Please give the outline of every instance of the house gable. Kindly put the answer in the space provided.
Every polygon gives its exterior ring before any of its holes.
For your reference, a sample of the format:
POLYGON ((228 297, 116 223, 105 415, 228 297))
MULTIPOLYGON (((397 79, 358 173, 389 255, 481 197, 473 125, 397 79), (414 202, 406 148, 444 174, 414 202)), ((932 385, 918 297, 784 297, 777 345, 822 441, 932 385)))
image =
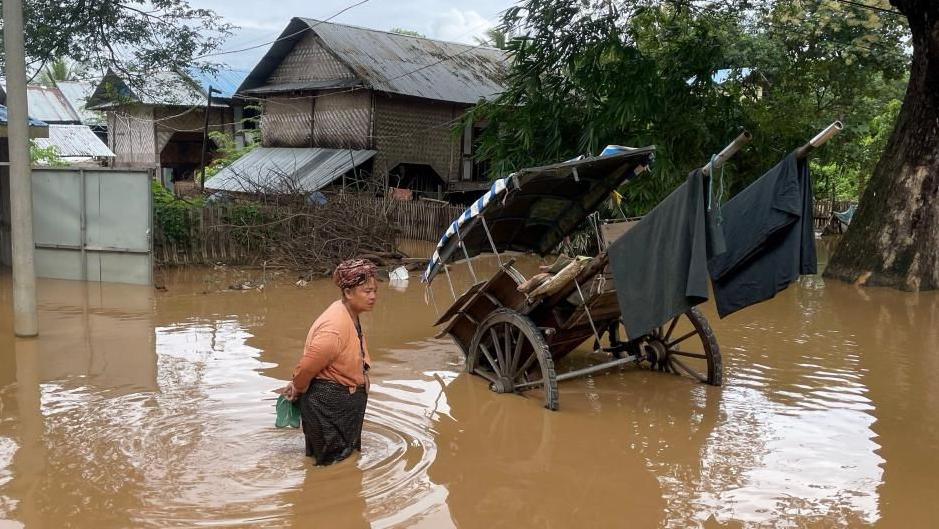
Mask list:
POLYGON ((324 47, 319 37, 310 31, 306 31, 290 51, 277 66, 266 80, 266 85, 280 85, 312 81, 355 80, 355 74, 324 47))
POLYGON ((453 103, 474 104, 480 100, 494 97, 503 90, 501 82, 508 66, 505 52, 496 49, 442 41, 308 19, 294 18, 240 86, 238 93, 253 94, 334 89, 360 86, 387 93, 453 103))

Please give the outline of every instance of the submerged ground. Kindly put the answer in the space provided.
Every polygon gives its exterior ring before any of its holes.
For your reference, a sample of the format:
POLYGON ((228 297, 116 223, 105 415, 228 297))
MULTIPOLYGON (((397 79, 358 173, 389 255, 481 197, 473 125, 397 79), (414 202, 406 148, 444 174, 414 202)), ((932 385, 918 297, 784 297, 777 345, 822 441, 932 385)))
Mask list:
MULTIPOLYGON (((382 527, 474 528, 575 527, 930 527, 939 525, 939 338, 939 293, 914 294, 848 285, 808 276, 775 299, 721 320, 705 305, 724 353, 725 386, 713 389, 682 378, 630 368, 561 384, 561 412, 546 412, 537 398, 493 394, 482 380, 462 373, 462 355, 448 339, 432 339, 435 310, 415 277, 402 292, 384 283, 377 310, 364 321, 375 363, 362 457, 328 468, 314 468, 304 456, 302 435, 274 428, 273 393, 290 375, 311 320, 337 296, 328 280, 298 288, 291 277, 257 271, 193 270, 165 273, 165 293, 142 287, 40 280, 40 339, 19 341, 12 337, 10 277, 0 277, 0 527, 382 527), (266 285, 262 291, 220 291, 243 278, 266 285)), ((433 298, 442 305, 450 292, 442 281, 433 298)), ((569 365, 593 361, 588 354, 575 354, 569 365)))

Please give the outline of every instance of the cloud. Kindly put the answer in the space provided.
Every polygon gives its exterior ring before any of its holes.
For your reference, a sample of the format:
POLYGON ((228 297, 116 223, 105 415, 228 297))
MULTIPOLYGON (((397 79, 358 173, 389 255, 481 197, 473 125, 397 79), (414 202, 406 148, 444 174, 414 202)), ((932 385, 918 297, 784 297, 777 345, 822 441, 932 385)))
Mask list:
POLYGON ((436 16, 434 21, 431 25, 432 29, 429 36, 443 40, 471 43, 475 43, 473 36, 483 36, 487 30, 493 27, 495 23, 486 19, 474 10, 463 10, 452 8, 447 11, 436 16))

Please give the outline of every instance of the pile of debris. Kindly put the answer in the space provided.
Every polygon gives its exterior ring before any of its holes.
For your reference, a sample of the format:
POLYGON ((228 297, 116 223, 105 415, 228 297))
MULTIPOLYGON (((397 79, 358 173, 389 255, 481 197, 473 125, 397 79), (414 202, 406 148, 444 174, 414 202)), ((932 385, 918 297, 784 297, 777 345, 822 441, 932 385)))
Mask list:
POLYGON ((231 215, 226 224, 217 226, 255 250, 254 258, 271 268, 284 268, 297 271, 303 279, 329 275, 340 261, 352 258, 367 258, 386 271, 401 265, 417 270, 427 260, 411 259, 396 248, 397 234, 393 217, 392 204, 385 200, 364 194, 337 193, 313 203, 304 197, 279 195, 255 197, 250 201, 240 202, 240 207, 234 210, 243 213, 231 215))

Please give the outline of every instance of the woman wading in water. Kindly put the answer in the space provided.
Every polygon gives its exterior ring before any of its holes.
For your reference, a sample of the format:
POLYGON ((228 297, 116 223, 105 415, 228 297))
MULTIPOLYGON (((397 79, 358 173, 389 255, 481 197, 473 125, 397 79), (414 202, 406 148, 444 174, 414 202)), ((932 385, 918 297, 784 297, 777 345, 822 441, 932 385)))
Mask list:
POLYGON ((328 465, 345 459, 355 450, 361 450, 361 435, 366 407, 369 382, 368 373, 371 360, 362 334, 359 315, 373 309, 377 296, 376 267, 367 260, 356 259, 342 262, 335 270, 333 279, 341 292, 341 299, 334 302, 314 321, 306 339, 303 355, 295 369, 293 379, 284 390, 284 395, 291 400, 300 400, 302 426, 306 441, 306 455, 314 458, 317 465, 328 465))

